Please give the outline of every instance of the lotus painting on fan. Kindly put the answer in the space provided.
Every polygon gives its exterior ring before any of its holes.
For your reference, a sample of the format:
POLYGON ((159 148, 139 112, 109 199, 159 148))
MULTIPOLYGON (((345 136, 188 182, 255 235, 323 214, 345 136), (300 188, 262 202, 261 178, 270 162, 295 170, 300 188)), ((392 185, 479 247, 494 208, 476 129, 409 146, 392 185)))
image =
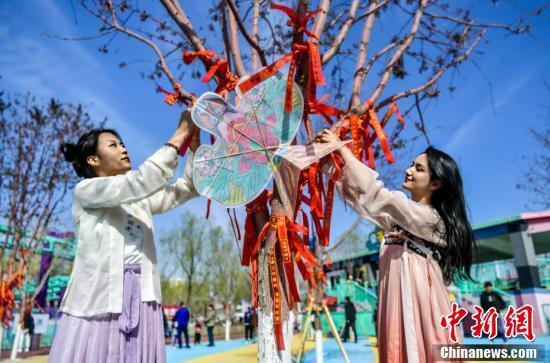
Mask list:
POLYGON ((285 112, 286 77, 281 73, 276 73, 244 94, 237 92, 239 104, 235 107, 218 94, 210 92, 203 94, 196 102, 192 111, 193 121, 202 129, 215 136, 216 140, 213 145, 202 145, 197 151, 194 159, 193 176, 195 186, 200 194, 227 207, 235 207, 243 205, 255 199, 266 188, 273 175, 287 215, 292 218, 298 180, 301 170, 344 144, 330 144, 291 145, 301 125, 304 106, 303 96, 296 84, 293 85, 292 112, 285 112))

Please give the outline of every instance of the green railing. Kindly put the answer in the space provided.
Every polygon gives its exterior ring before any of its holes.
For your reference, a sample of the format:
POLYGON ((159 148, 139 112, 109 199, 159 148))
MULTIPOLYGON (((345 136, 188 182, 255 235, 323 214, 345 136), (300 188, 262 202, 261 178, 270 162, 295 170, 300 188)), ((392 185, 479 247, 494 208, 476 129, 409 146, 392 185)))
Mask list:
POLYGON ((364 308, 372 311, 377 304, 377 295, 373 292, 371 290, 367 289, 355 282, 349 282, 345 281, 347 282, 340 283, 326 289, 325 292, 327 296, 331 296, 337 298, 338 303, 343 304, 345 301, 345 297, 349 297, 355 303, 364 308))
MULTIPOLYGON (((39 348, 51 347, 57 326, 56 321, 49 321, 47 329, 44 334, 39 335, 39 348)), ((9 329, 4 328, 3 331, 2 350, 12 350, 13 341, 15 337, 15 332, 13 324, 9 329)))
POLYGON ((476 281, 457 281, 456 285, 463 294, 475 295, 479 295, 483 289, 484 283, 488 281, 492 282, 495 289, 506 291, 517 287, 518 279, 517 272, 512 259, 506 260, 489 262, 473 265, 471 270, 472 276, 476 281))
MULTIPOLYGON (((359 336, 372 336, 376 335, 373 319, 373 313, 377 303, 377 297, 375 293, 369 289, 365 288, 357 283, 344 281, 344 282, 325 289, 326 296, 336 297, 339 304, 343 306, 346 297, 350 298, 352 302, 362 309, 356 313, 356 329, 359 336)), ((344 311, 339 311, 335 312, 331 312, 331 316, 340 334, 345 326, 345 315, 344 311)), ((325 315, 321 314, 322 333, 327 334, 331 332, 325 315)))
POLYGON ((550 258, 541 257, 537 257, 538 272, 539 274, 540 281, 542 286, 546 288, 550 288, 550 258))
MULTIPOLYGON (((375 329, 373 319, 373 315, 372 311, 362 311, 356 313, 356 331, 359 336, 376 336, 375 329)), ((342 310, 342 312, 331 312, 331 316, 338 331, 340 335, 345 327, 345 314, 342 310)), ((321 320, 322 330, 325 335, 331 332, 331 330, 329 326, 325 315, 321 313, 321 320)))
MULTIPOLYGON (((51 276, 48 280, 46 301, 60 300, 60 294, 63 289, 68 285, 69 276, 63 275, 58 275, 54 276, 51 276)), ((15 296, 17 300, 21 300, 21 291, 25 292, 31 296, 35 291, 37 286, 37 282, 38 281, 34 280, 23 284, 20 289, 15 290, 15 296)))

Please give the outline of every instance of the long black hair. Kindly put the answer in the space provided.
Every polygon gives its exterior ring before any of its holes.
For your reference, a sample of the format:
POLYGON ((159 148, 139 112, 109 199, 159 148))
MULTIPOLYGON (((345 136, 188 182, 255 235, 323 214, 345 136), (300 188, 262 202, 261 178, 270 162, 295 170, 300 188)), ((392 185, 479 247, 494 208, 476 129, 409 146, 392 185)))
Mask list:
POLYGON ((78 176, 88 178, 96 177, 96 175, 90 164, 88 164, 86 160, 88 156, 96 155, 99 137, 102 133, 110 133, 116 136, 121 142, 122 140, 118 132, 112 129, 94 129, 87 132, 80 137, 76 145, 69 143, 62 143, 60 149, 63 154, 66 161, 71 162, 78 176))
POLYGON ((431 204, 439 214, 445 227, 445 232, 443 237, 447 244, 442 251, 440 265, 445 283, 450 284, 454 278, 473 281, 470 270, 472 265, 473 253, 476 248, 476 243, 473 231, 467 216, 467 208, 464 196, 462 180, 458 166, 451 156, 437 149, 430 146, 424 152, 427 156, 432 181, 437 180, 441 181, 441 187, 433 192, 431 199, 431 204))

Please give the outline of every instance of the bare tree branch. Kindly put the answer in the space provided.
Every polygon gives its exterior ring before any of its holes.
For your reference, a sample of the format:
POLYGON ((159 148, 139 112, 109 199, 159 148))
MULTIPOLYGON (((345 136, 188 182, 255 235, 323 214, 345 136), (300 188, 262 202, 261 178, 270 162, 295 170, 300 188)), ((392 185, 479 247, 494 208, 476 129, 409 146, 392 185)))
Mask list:
POLYGON ((329 254, 333 252, 340 247, 341 244, 347 240, 347 239, 350 235, 359 225, 363 221, 363 217, 361 216, 357 216, 355 220, 351 226, 346 229, 339 237, 339 238, 334 245, 330 248, 324 251, 324 254, 329 254))
POLYGON ((414 38, 418 30, 420 23, 421 19, 428 4, 428 0, 421 0, 419 5, 415 13, 414 20, 411 29, 409 33, 400 46, 393 55, 385 68, 380 81, 375 90, 371 98, 372 102, 376 104, 376 101, 381 94, 387 84, 393 67, 398 61, 410 45, 414 38))
MULTIPOLYGON (((160 68, 174 87, 178 82, 166 63, 165 58, 161 50, 155 43, 141 35, 123 26, 118 23, 112 2, 109 0, 110 5, 112 10, 111 15, 112 19, 111 21, 104 17, 102 14, 94 12, 83 4, 86 10, 96 17, 102 20, 106 24, 115 29, 143 43, 152 49, 157 56, 160 68)), ((192 94, 187 91, 182 87, 179 87, 178 92, 183 98, 189 101, 193 99, 192 94)))
POLYGON ((463 25, 469 26, 474 28, 478 28, 489 29, 489 28, 500 29, 506 30, 512 33, 516 33, 517 34, 529 31, 530 27, 529 25, 525 25, 524 27, 520 28, 516 28, 510 25, 502 24, 481 23, 477 23, 470 19, 464 18, 457 18, 445 15, 436 14, 428 12, 424 14, 430 18, 450 21, 458 24, 463 25))
POLYGON ((388 52, 394 48, 400 43, 396 41, 389 44, 384 48, 377 53, 372 57, 370 59, 366 66, 362 71, 366 77, 370 71, 370 70, 375 62, 381 57, 388 52))
MULTIPOLYGON (((265 57, 265 54, 263 50, 259 45, 255 39, 251 37, 242 20, 240 16, 237 8, 232 0, 224 0, 227 5, 228 5, 233 16, 234 21, 238 25, 239 29, 249 44, 255 49, 259 56, 263 66, 267 66, 267 61, 265 57)), ((257 26, 257 22, 258 18, 255 16, 256 22, 256 28, 257 26)), ((259 4, 258 6, 258 13, 259 11, 259 4)), ((230 19, 231 22, 231 16, 230 19)))
POLYGON ((377 11, 382 7, 386 5, 389 1, 390 0, 385 0, 381 2, 376 6, 377 7, 371 8, 368 11, 354 19, 353 23, 356 23, 360 21, 371 14, 377 11))
POLYGON ((33 293, 31 297, 31 306, 33 306, 36 299, 40 293, 40 292, 46 283, 52 272, 56 267, 60 265, 61 261, 59 258, 53 257, 53 260, 48 268, 40 280, 33 293))
MULTIPOLYGON (((239 41, 236 21, 235 17, 232 11, 229 11, 228 14, 229 35, 230 49, 232 58, 234 62, 234 67, 236 72, 239 77, 244 77, 247 73, 243 61, 240 50, 240 46, 239 41)), ((223 6, 224 12, 226 11, 225 6, 223 6)))
POLYGON ((231 52, 231 47, 229 39, 227 19, 227 13, 224 6, 220 6, 219 8, 221 13, 220 20, 220 26, 222 31, 224 44, 225 57, 228 63, 229 67, 230 70, 231 68, 231 63, 232 59, 231 52))
MULTIPOLYGON (((361 86, 366 76, 363 67, 366 59, 368 47, 372 33, 372 29, 376 15, 374 10, 367 18, 365 22, 361 38, 358 55, 355 75, 353 80, 352 93, 350 101, 350 108, 358 108, 361 102, 360 98, 361 92, 361 86)), ((373 10, 378 4, 378 0, 371 0, 369 10, 373 10)))
POLYGON ((319 9, 321 9, 321 12, 317 15, 313 26, 312 31, 316 36, 319 40, 321 38, 321 34, 323 33, 327 19, 331 1, 329 0, 321 0, 319 5, 319 9))
MULTIPOLYGON (((256 44, 259 44, 259 27, 260 5, 260 0, 253 0, 253 6, 252 29, 252 36, 256 44)), ((251 57, 252 55, 252 68, 254 72, 259 66, 259 54, 255 47, 254 49, 253 47, 251 57)), ((266 62, 267 64, 267 59, 266 62)))
POLYGON ((428 145, 432 145, 427 134, 425 123, 422 112, 420 106, 420 101, 418 95, 419 94, 415 94, 415 106, 417 110, 420 121, 421 126, 421 130, 420 130, 424 136, 428 145))
POLYGON ((169 14, 176 23, 184 33, 196 51, 202 51, 206 49, 202 41, 195 31, 192 24, 188 18, 186 14, 181 7, 178 0, 160 0, 162 4, 166 9, 169 14))
POLYGON ((92 40, 100 38, 105 36, 106 35, 113 33, 116 29, 112 28, 104 30, 103 30, 96 34, 87 36, 75 37, 67 37, 59 36, 51 34, 44 32, 41 34, 49 38, 58 39, 56 40, 73 41, 79 41, 92 40))
POLYGON ((337 36, 331 46, 323 55, 322 59, 322 63, 325 64, 335 55, 337 54, 339 50, 341 45, 348 34, 349 30, 355 21, 355 15, 357 11, 359 4, 360 0, 353 0, 353 1, 349 8, 349 13, 348 17, 342 26, 337 36))
POLYGON ((456 57, 454 60, 443 67, 437 72, 426 82, 422 85, 418 87, 404 91, 398 93, 380 102, 376 107, 376 109, 380 109, 396 100, 410 96, 426 90, 430 88, 448 69, 459 64, 461 62, 469 57, 471 53, 478 44, 485 34, 485 30, 483 30, 476 38, 470 46, 466 52, 456 57))

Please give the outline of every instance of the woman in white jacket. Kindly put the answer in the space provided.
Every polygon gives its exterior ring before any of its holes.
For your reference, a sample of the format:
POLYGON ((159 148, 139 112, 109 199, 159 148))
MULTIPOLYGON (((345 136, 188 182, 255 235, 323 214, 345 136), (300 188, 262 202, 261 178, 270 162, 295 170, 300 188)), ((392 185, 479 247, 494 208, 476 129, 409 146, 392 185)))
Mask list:
POLYGON ((179 126, 168 142, 151 156, 136 170, 132 170, 128 153, 119 135, 114 130, 96 129, 82 135, 77 144, 63 144, 61 148, 66 160, 72 163, 77 174, 85 178, 75 186, 72 209, 75 232, 78 243, 71 277, 60 308, 62 313, 49 358, 49 362, 166 362, 161 304, 160 280, 153 237, 152 214, 161 213, 171 209, 198 195, 194 187, 191 174, 193 153, 199 145, 199 132, 192 122, 189 113, 185 111, 181 118, 179 126), (172 184, 166 183, 174 174, 178 159, 177 151, 189 135, 193 137, 183 177, 172 184))

